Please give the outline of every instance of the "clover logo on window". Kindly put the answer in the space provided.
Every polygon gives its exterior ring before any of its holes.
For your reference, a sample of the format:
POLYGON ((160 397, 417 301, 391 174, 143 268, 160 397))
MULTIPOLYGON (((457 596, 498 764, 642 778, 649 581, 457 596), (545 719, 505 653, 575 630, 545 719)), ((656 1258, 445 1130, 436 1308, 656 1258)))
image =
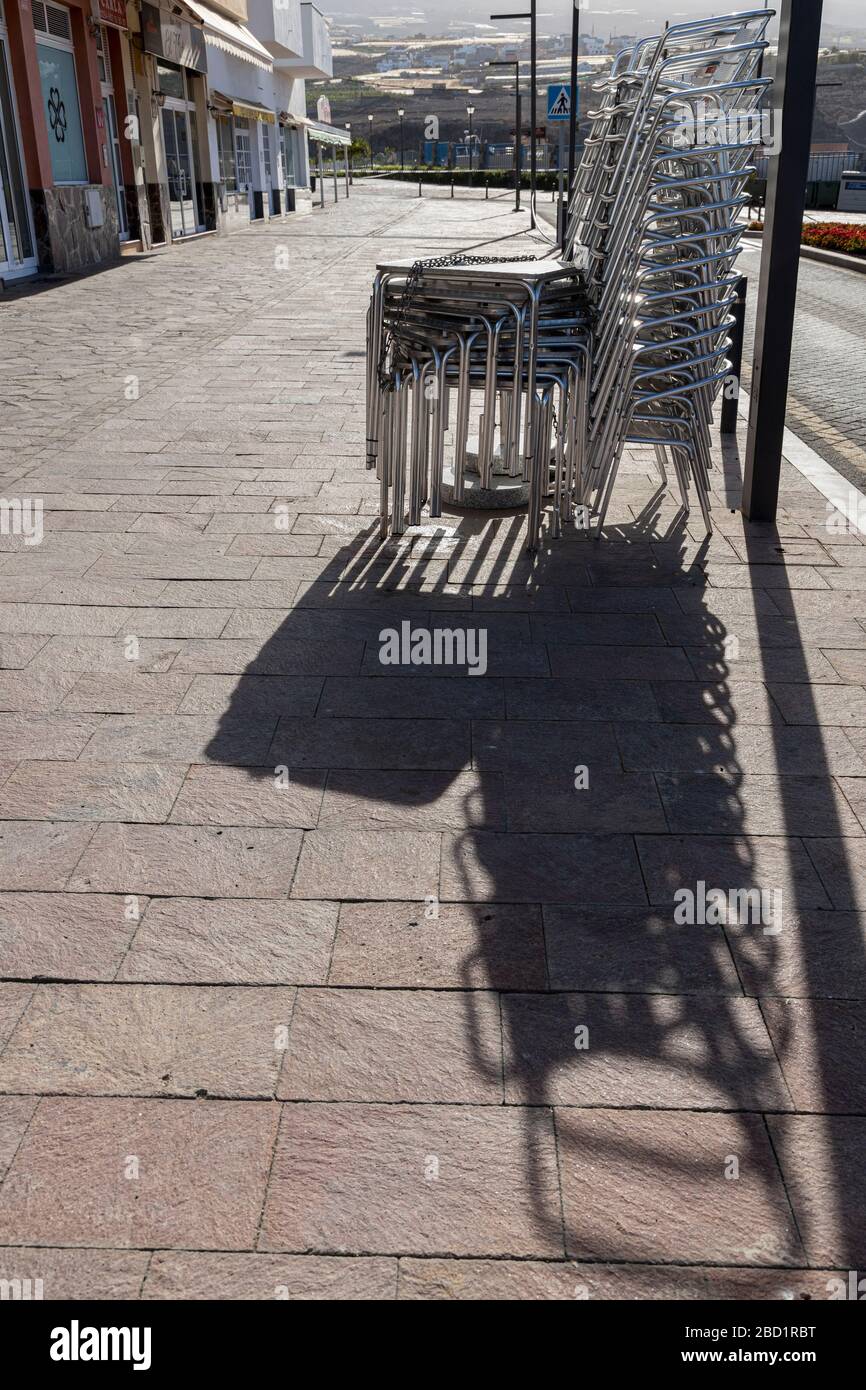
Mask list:
POLYGON ((47 106, 50 124, 56 140, 60 143, 64 143, 67 126, 67 120, 65 106, 58 88, 51 87, 47 106))

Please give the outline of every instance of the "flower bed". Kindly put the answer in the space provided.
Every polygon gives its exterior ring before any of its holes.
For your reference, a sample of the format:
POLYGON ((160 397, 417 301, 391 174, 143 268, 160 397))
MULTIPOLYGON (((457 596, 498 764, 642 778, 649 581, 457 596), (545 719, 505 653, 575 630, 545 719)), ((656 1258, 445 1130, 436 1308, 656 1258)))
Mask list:
POLYGON ((860 224, 840 222, 822 222, 804 226, 801 240, 804 244, 822 249, 858 256, 866 256, 866 224, 860 224))

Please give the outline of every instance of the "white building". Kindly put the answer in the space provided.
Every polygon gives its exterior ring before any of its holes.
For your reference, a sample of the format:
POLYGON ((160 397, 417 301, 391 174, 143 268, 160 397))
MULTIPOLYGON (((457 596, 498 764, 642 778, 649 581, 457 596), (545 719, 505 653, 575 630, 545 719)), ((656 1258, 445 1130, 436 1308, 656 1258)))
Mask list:
POLYGON ((226 231, 310 206, 310 164, 307 131, 305 79, 330 77, 333 73, 330 39, 323 15, 314 4, 295 0, 212 0, 207 4, 189 0, 190 7, 202 21, 207 60, 208 96, 208 140, 211 166, 219 200, 218 223, 226 231))
POLYGON ((592 34, 584 34, 579 35, 579 51, 584 54, 594 56, 603 54, 606 48, 606 44, 605 40, 592 34))

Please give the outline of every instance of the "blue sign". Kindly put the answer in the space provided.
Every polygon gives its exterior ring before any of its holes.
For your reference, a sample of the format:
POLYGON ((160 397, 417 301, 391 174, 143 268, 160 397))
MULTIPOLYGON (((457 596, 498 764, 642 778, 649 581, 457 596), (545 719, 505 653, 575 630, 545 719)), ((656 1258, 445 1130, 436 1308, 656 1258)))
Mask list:
POLYGON ((571 100, 571 83, 554 83, 547 86, 547 121, 566 121, 570 118, 571 100))

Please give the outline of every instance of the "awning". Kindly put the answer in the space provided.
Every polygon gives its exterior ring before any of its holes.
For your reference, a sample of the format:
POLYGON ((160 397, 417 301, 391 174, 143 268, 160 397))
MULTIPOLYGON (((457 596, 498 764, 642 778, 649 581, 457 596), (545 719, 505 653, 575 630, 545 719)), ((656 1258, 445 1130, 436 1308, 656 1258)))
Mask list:
POLYGON ((250 30, 243 25, 224 17, 198 0, 183 0, 189 9, 199 18, 203 25, 206 44, 219 49, 267 71, 273 71, 273 61, 271 55, 250 30))
POLYGON ((209 94, 209 109, 215 114, 232 115, 247 119, 257 120, 270 124, 276 124, 275 113, 259 103, 234 99, 211 87, 209 94))
POLYGON ((333 126, 306 118, 304 124, 311 140, 327 144, 347 146, 351 146, 351 137, 348 132, 339 129, 333 126))
POLYGON ((274 112, 257 103, 234 100, 232 104, 233 115, 244 118, 261 121, 270 124, 276 124, 274 112))

